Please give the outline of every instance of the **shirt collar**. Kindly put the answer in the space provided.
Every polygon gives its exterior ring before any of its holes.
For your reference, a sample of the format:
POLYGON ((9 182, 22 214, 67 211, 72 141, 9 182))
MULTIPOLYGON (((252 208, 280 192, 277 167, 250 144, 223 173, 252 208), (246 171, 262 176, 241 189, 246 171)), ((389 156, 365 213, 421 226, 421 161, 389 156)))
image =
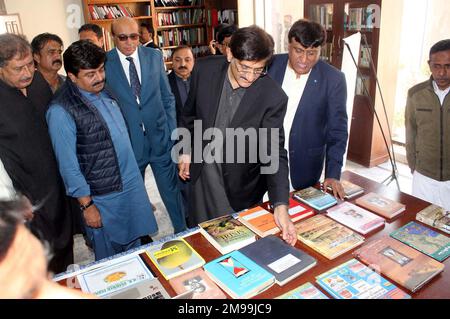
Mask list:
POLYGON ((449 93, 450 89, 450 87, 446 88, 448 89, 442 90, 440 89, 435 81, 433 80, 432 82, 434 90, 437 94, 447 95, 449 93))
POLYGON ((139 58, 138 49, 137 47, 135 51, 132 55, 128 56, 125 56, 121 51, 117 49, 117 50, 120 60, 127 61, 126 58, 128 57, 132 57, 134 61, 138 60, 139 58))

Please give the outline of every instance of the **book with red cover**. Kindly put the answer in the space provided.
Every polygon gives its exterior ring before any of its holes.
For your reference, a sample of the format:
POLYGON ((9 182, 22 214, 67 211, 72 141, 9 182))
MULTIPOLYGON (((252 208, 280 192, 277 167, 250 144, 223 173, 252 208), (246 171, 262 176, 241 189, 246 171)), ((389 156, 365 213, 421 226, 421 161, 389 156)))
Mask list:
POLYGON ((372 211, 388 219, 391 219, 395 217, 405 210, 406 206, 403 204, 399 203, 377 194, 373 193, 368 194, 363 196, 357 199, 356 199, 355 203, 360 206, 367 209, 372 211))
POLYGON ((370 265, 377 271, 404 287, 413 292, 417 291, 433 278, 443 271, 445 266, 441 263, 410 247, 388 236, 386 236, 369 243, 354 252, 354 255, 365 264, 370 265))

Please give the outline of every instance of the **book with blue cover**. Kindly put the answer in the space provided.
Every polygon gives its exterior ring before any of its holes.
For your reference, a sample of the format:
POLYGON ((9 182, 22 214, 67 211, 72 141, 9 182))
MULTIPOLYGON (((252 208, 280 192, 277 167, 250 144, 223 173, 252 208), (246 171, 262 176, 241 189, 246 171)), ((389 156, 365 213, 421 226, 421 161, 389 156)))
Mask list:
POLYGON ((277 299, 330 299, 318 289, 310 283, 307 283, 303 285, 284 294, 276 298, 277 299))
POLYGON ((274 284, 275 280, 274 276, 250 259, 238 251, 233 251, 233 252, 220 257, 208 263, 204 266, 204 270, 211 279, 230 296, 235 299, 248 299, 264 291, 274 284))
POLYGON ((318 284, 336 299, 409 299, 412 297, 404 292, 396 286, 385 279, 371 269, 355 259, 351 260, 315 278, 318 284))
POLYGON ((272 235, 261 239, 239 250, 243 254, 261 266, 274 276, 276 283, 281 286, 289 282, 315 266, 317 262, 316 259, 310 256, 301 250, 291 246, 278 237, 272 235))
POLYGON ((317 210, 321 211, 337 204, 336 198, 329 194, 313 187, 310 187, 293 193, 293 198, 307 204, 317 210))
POLYGON ((410 223, 393 232, 390 236, 427 255, 441 262, 448 258, 450 255, 450 238, 435 231, 425 226, 415 222, 410 222, 410 223))

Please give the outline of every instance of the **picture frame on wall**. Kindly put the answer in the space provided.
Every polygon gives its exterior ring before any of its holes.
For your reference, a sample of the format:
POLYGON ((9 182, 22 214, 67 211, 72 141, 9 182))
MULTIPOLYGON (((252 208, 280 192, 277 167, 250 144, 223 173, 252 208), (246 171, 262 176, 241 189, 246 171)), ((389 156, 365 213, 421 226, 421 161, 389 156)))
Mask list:
POLYGON ((8 14, 4 15, 0 15, 0 34, 6 33, 10 33, 19 35, 23 34, 23 32, 20 18, 19 14, 8 14))

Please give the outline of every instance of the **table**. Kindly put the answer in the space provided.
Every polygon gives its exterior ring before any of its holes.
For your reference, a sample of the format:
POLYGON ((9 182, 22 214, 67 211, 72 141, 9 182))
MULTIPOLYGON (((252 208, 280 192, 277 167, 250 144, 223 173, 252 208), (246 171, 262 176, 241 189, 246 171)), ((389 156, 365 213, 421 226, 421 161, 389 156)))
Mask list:
MULTIPOLYGON (((388 235, 399 228, 414 220, 417 213, 431 204, 422 200, 398 191, 394 186, 388 187, 376 182, 370 180, 351 172, 346 171, 342 174, 342 178, 347 180, 364 188, 365 193, 360 195, 361 196, 370 192, 374 192, 396 201, 400 202, 406 205, 406 211, 400 214, 396 219, 388 220, 383 229, 375 231, 365 236, 365 244, 372 241, 388 235)), ((352 254, 357 248, 348 252, 333 260, 329 260, 297 240, 296 247, 302 250, 317 259, 317 264, 315 267, 283 286, 274 285, 269 289, 262 293, 254 297, 254 299, 272 299, 281 295, 306 283, 311 282, 317 287, 319 286, 315 284, 315 277, 354 258, 352 254)), ((405 289, 403 289, 415 299, 450 299, 450 257, 444 263, 446 267, 443 272, 414 294, 405 289)), ((184 239, 208 262, 222 256, 199 232, 184 239)), ((177 295, 168 282, 163 277, 144 252, 141 256, 150 266, 157 275, 162 284, 171 296, 177 295)), ((322 288, 319 289, 331 298, 322 288)), ((387 279, 398 286, 399 285, 388 278, 387 279)), ((354 203, 356 197, 349 201, 354 203)))

